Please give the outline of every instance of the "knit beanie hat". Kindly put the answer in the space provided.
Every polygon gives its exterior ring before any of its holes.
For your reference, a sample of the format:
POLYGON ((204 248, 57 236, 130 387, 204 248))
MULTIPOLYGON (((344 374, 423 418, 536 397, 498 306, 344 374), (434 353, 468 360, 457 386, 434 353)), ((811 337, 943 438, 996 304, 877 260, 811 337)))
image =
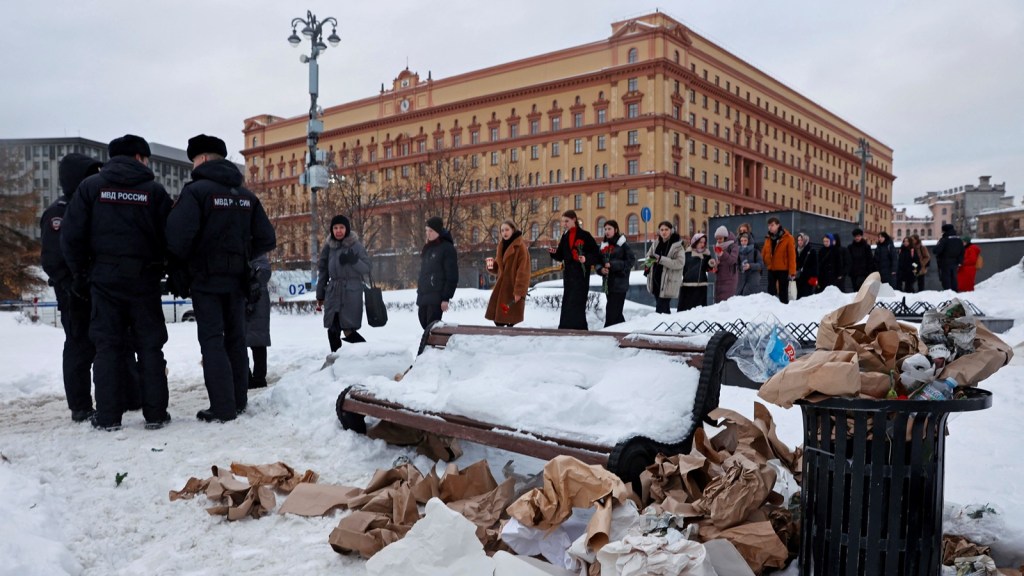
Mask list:
POLYGON ((728 238, 729 232, 727 228, 723 225, 718 227, 715 232, 715 237, 717 238, 721 237, 724 238, 728 238))
POLYGON ((698 243, 701 239, 705 237, 705 234, 701 233, 697 233, 692 237, 690 242, 691 248, 695 248, 698 243))
POLYGON ((332 218, 331 223, 332 231, 335 225, 340 224, 344 226, 347 232, 351 230, 350 221, 346 216, 342 215, 337 215, 332 218))
POLYGON ((443 221, 441 217, 436 216, 429 218, 426 222, 426 226, 432 229, 440 235, 443 231, 443 221))

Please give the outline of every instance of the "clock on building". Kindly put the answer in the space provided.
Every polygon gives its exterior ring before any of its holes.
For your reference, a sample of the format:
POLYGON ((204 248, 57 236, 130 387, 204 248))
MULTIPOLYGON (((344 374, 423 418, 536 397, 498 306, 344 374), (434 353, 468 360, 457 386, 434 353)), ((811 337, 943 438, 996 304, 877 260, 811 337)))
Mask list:
POLYGON ((411 81, 407 78, 403 78, 400 82, 400 86, 401 88, 405 88, 409 87, 411 81))
POLYGON ((411 106, 410 100, 406 98, 406 99, 401 100, 400 105, 400 110, 403 112, 407 112, 410 108, 410 104, 411 106))

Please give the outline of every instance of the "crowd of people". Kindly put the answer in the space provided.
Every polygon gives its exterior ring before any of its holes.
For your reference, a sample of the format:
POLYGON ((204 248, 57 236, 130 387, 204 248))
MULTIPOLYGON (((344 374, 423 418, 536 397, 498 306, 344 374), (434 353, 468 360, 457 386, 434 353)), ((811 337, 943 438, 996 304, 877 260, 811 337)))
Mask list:
MULTIPOLYGON (((202 134, 188 140, 187 156, 193 163, 192 179, 173 203, 149 167, 150 147, 143 138, 129 134, 109 142, 107 163, 73 152, 60 160, 59 173, 63 196, 45 211, 40 222, 43 268, 56 295, 65 337, 63 356, 64 385, 72 420, 106 430, 120 429, 123 412, 141 409, 148 429, 160 429, 170 422, 167 373, 162 349, 168 338, 161 303, 163 277, 171 294, 192 299, 210 407, 196 413, 205 422, 228 422, 246 410, 248 389, 267 386, 267 349, 270 345, 269 252, 276 247, 276 234, 258 198, 243 186, 243 175, 229 159, 223 140, 202 134)), ((944 289, 973 290, 975 270, 981 266, 980 249, 944 224, 942 237, 930 252, 916 235, 905 238, 897 249, 888 233, 880 232, 873 252, 861 229, 854 229, 851 243, 844 249, 837 234, 825 234, 817 250, 806 233, 794 235, 774 216, 767 220, 768 233, 758 247, 749 224, 741 224, 735 233, 720 225, 711 239, 701 232, 685 238, 667 221, 659 222, 657 238, 640 262, 658 313, 670 313, 672 298, 680 311, 764 291, 785 303, 833 287, 856 292, 869 273, 879 271, 883 281, 905 292, 920 291, 933 260, 944 289)), ((561 215, 563 234, 549 252, 553 261, 564 264, 559 329, 588 330, 586 314, 592 272, 600 275, 606 299, 605 327, 621 323, 632 270, 639 263, 615 219, 604 222, 599 241, 581 226, 576 212, 570 209, 561 215)), ((332 355, 345 343, 366 342, 360 331, 364 311, 364 279, 371 273, 371 259, 347 216, 335 215, 319 258, 316 298, 332 355)), ((530 248, 513 221, 502 222, 494 258, 486 258, 486 270, 496 278, 484 317, 499 327, 511 327, 523 321, 530 282, 530 248)), ((460 277, 454 238, 436 215, 425 222, 416 300, 419 322, 424 329, 447 313, 460 277)))

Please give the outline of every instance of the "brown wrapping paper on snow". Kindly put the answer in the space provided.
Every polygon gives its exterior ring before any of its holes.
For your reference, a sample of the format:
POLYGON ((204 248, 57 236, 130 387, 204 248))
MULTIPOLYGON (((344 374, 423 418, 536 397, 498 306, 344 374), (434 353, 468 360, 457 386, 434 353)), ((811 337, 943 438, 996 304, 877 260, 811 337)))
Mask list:
POLYGON ((256 518, 269 514, 276 504, 276 498, 270 484, 252 484, 241 481, 234 477, 230 470, 212 466, 213 477, 203 480, 191 477, 181 491, 170 491, 169 498, 172 502, 179 499, 190 499, 201 491, 211 500, 220 503, 207 509, 208 514, 225 516, 230 520, 236 520, 249 516, 256 518))
POLYGON ((596 511, 588 524, 586 544, 590 550, 598 550, 607 543, 611 522, 611 511, 614 504, 624 503, 632 493, 617 476, 600 466, 585 464, 570 456, 557 456, 546 464, 543 471, 544 487, 534 489, 526 493, 508 507, 507 512, 525 526, 548 530, 563 523, 571 515, 573 507, 584 508, 596 507, 596 511))
POLYGON ((758 391, 758 396, 768 402, 787 408, 792 407, 795 401, 817 393, 833 396, 856 396, 860 389, 860 379, 856 353, 849 351, 816 351, 795 361, 769 379, 758 391))

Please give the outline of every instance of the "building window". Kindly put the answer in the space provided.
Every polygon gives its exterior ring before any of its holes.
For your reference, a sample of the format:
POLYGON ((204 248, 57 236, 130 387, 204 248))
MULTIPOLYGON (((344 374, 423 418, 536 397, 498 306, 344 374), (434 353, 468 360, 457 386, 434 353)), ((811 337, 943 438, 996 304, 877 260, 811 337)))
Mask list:
POLYGON ((540 229, 539 224, 535 222, 531 224, 530 233, 530 241, 535 241, 539 239, 540 233, 540 229))
POLYGON ((583 207, 583 199, 582 195, 578 194, 577 194, 575 195, 574 196, 574 209, 577 210, 581 210, 583 207))
POLYGON ((627 219, 627 234, 631 236, 636 236, 639 232, 639 217, 635 214, 630 214, 627 219))
POLYGON ((409 176, 409 165, 403 165, 401 168, 401 174, 403 178, 408 178, 409 176))
POLYGON ((694 113, 690 113, 689 116, 688 123, 692 126, 696 127, 696 117, 694 113))
POLYGON ((634 92, 638 91, 638 79, 634 77, 628 79, 627 84, 627 92, 634 92))
POLYGON ((531 135, 535 135, 539 133, 540 132, 539 127, 539 120, 531 120, 530 123, 530 133, 531 135))
POLYGON ((707 214, 708 212, 708 199, 704 198, 701 203, 702 209, 702 213, 707 214))
POLYGON ((474 130, 470 132, 471 140, 471 144, 478 144, 480 140, 479 136, 479 132, 478 130, 474 130))
POLYGON ((602 164, 602 178, 608 178, 608 165, 606 164, 602 164))
MULTIPOLYGON (((479 162, 478 157, 476 154, 474 154, 470 156, 470 164, 472 168, 476 168, 479 166, 479 162)), ((425 171, 426 170, 421 170, 421 174, 422 176, 425 171)), ((421 167, 422 169, 422 164, 421 167)))
POLYGON ((556 131, 560 130, 560 122, 561 118, 558 116, 556 116, 551 118, 551 129, 552 131, 556 131))
POLYGON ((627 118, 637 118, 639 115, 639 103, 630 103, 627 107, 627 118))
POLYGON ((634 160, 627 161, 627 173, 630 175, 634 175, 639 174, 638 165, 638 160, 634 160))
POLYGON ((681 193, 678 191, 674 191, 673 194, 673 205, 677 207, 681 206, 680 205, 681 197, 681 193))
POLYGON ((497 218, 498 216, 498 207, 497 203, 492 202, 490 205, 490 213, 492 218, 497 218))
POLYGON ((701 173, 701 183, 706 185, 707 183, 707 171, 702 170, 701 173))
POLYGON ((639 144, 639 138, 637 130, 630 130, 627 134, 627 145, 635 145, 639 144))
POLYGON ((583 153, 583 140, 579 138, 578 138, 574 140, 574 153, 579 154, 583 153))
POLYGON ((516 123, 517 124, 512 124, 509 126, 509 130, 510 138, 514 138, 518 137, 519 127, 520 126, 516 123))
POLYGON ((630 48, 627 56, 628 63, 636 63, 638 59, 638 52, 637 48, 630 48))
POLYGON ((560 203, 560 198, 558 197, 552 197, 551 202, 551 211, 554 212, 558 212, 560 208, 559 209, 560 203))
POLYGON ((638 189, 627 189, 627 205, 637 205, 639 201, 638 194, 638 189))
POLYGON ((595 230, 603 235, 603 229, 607 221, 607 220, 604 216, 600 216, 597 220, 595 230))
POLYGON ((597 208, 605 208, 606 198, 606 192, 597 192, 597 208))
POLYGON ((499 152, 497 151, 492 151, 491 153, 490 160, 490 164, 493 166, 498 165, 499 161, 499 152))
POLYGON ((602 151, 606 150, 606 135, 599 135, 597 141, 597 150, 602 151))
POLYGON ((675 175, 679 175, 680 173, 680 163, 677 161, 673 161, 673 174, 675 175))
POLYGON ((518 148, 513 148, 509 150, 510 154, 510 161, 513 162, 518 162, 519 150, 518 148))
POLYGON ((573 120, 574 127, 579 128, 584 126, 584 116, 582 112, 578 113, 574 113, 573 120))
POLYGON ((701 144, 701 156, 704 160, 708 158, 708 149, 707 144, 701 144))
POLYGON ((532 145, 530 149, 530 158, 535 160, 539 158, 539 146, 537 145, 532 145))
POLYGON ((718 174, 714 174, 713 177, 713 186, 717 187, 715 188, 719 187, 719 176, 718 174))
POLYGON ((695 202, 695 197, 693 196, 689 196, 688 199, 688 209, 692 211, 695 210, 696 205, 695 202))
POLYGON ((560 142, 552 142, 551 147, 551 155, 552 157, 556 157, 560 156, 560 142))
POLYGON ((490 141, 497 141, 499 138, 499 129, 496 127, 490 129, 490 141))
POLYGON ((604 109, 602 109, 597 111, 597 122, 598 124, 602 124, 606 122, 606 112, 608 112, 604 109))

